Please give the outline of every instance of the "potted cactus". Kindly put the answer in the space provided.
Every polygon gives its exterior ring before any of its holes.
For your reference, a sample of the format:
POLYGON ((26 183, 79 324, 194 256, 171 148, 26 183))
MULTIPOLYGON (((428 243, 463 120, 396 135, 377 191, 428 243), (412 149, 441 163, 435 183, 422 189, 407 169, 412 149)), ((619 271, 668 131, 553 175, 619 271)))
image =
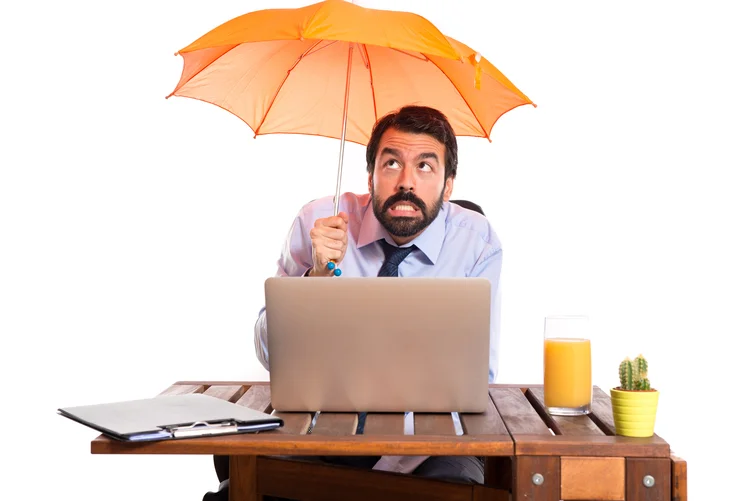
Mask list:
POLYGON ((612 407, 615 425, 616 435, 635 437, 651 437, 654 433, 654 429, 659 392, 651 387, 648 377, 648 363, 642 355, 638 355, 634 360, 627 358, 620 363, 619 372, 620 386, 610 389, 612 407))

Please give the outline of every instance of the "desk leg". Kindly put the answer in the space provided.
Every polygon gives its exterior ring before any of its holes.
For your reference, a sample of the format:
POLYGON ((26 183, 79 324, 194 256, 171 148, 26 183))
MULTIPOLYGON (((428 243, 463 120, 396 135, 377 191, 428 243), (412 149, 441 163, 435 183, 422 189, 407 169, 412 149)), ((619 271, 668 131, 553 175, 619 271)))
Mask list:
POLYGON ((261 497, 257 491, 257 456, 230 456, 230 466, 229 501, 261 501, 261 497))
POLYGON ((684 460, 672 454, 671 459, 672 491, 672 501, 687 501, 687 462, 684 460))

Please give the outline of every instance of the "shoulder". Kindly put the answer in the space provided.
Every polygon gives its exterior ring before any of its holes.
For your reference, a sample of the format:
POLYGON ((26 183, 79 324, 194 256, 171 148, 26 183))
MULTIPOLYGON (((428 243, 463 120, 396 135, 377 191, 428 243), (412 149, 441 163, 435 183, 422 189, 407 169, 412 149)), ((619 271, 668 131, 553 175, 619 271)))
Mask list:
POLYGON ((453 202, 449 202, 445 204, 446 208, 446 232, 455 234, 462 239, 474 240, 499 249, 501 245, 500 241, 492 225, 486 216, 473 210, 465 208, 453 202))
POLYGON ((460 249, 462 255, 473 262, 473 273, 488 273, 489 268, 498 272, 502 262, 503 250, 501 242, 495 230, 487 217, 473 210, 468 209, 451 202, 447 204, 446 225, 446 239, 454 243, 455 247, 460 249))

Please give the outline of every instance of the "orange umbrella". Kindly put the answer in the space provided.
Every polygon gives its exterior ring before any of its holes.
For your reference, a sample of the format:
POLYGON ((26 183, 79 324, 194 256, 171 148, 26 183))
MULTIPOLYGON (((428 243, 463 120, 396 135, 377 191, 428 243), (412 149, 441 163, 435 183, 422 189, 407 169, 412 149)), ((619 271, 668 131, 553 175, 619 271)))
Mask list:
POLYGON ((184 59, 183 74, 171 95, 193 98, 219 106, 240 118, 258 135, 281 133, 316 135, 341 139, 337 187, 334 202, 334 215, 338 212, 344 145, 346 140, 365 145, 376 119, 406 104, 417 104, 438 108, 446 115, 457 135, 489 138, 492 127, 500 116, 519 105, 534 104, 496 68, 473 49, 444 35, 425 18, 412 13, 364 8, 343 0, 327 0, 301 8, 261 10, 242 15, 219 26, 178 52, 184 59))

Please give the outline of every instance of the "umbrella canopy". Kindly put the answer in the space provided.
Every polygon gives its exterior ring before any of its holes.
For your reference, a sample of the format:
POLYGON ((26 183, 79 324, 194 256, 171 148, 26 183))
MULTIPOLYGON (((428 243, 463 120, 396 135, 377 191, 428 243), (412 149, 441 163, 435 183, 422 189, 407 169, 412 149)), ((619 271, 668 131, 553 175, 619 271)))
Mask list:
POLYGON ((407 104, 430 106, 443 111, 457 135, 489 138, 492 127, 499 117, 515 107, 533 103, 496 68, 473 49, 442 34, 433 24, 417 14, 365 8, 342 0, 328 0, 296 9, 270 9, 248 13, 220 25, 177 53, 184 58, 183 72, 175 90, 169 95, 193 98, 219 106, 240 118, 258 135, 283 133, 314 135, 337 138, 344 140, 366 145, 374 124, 380 117, 407 104))

